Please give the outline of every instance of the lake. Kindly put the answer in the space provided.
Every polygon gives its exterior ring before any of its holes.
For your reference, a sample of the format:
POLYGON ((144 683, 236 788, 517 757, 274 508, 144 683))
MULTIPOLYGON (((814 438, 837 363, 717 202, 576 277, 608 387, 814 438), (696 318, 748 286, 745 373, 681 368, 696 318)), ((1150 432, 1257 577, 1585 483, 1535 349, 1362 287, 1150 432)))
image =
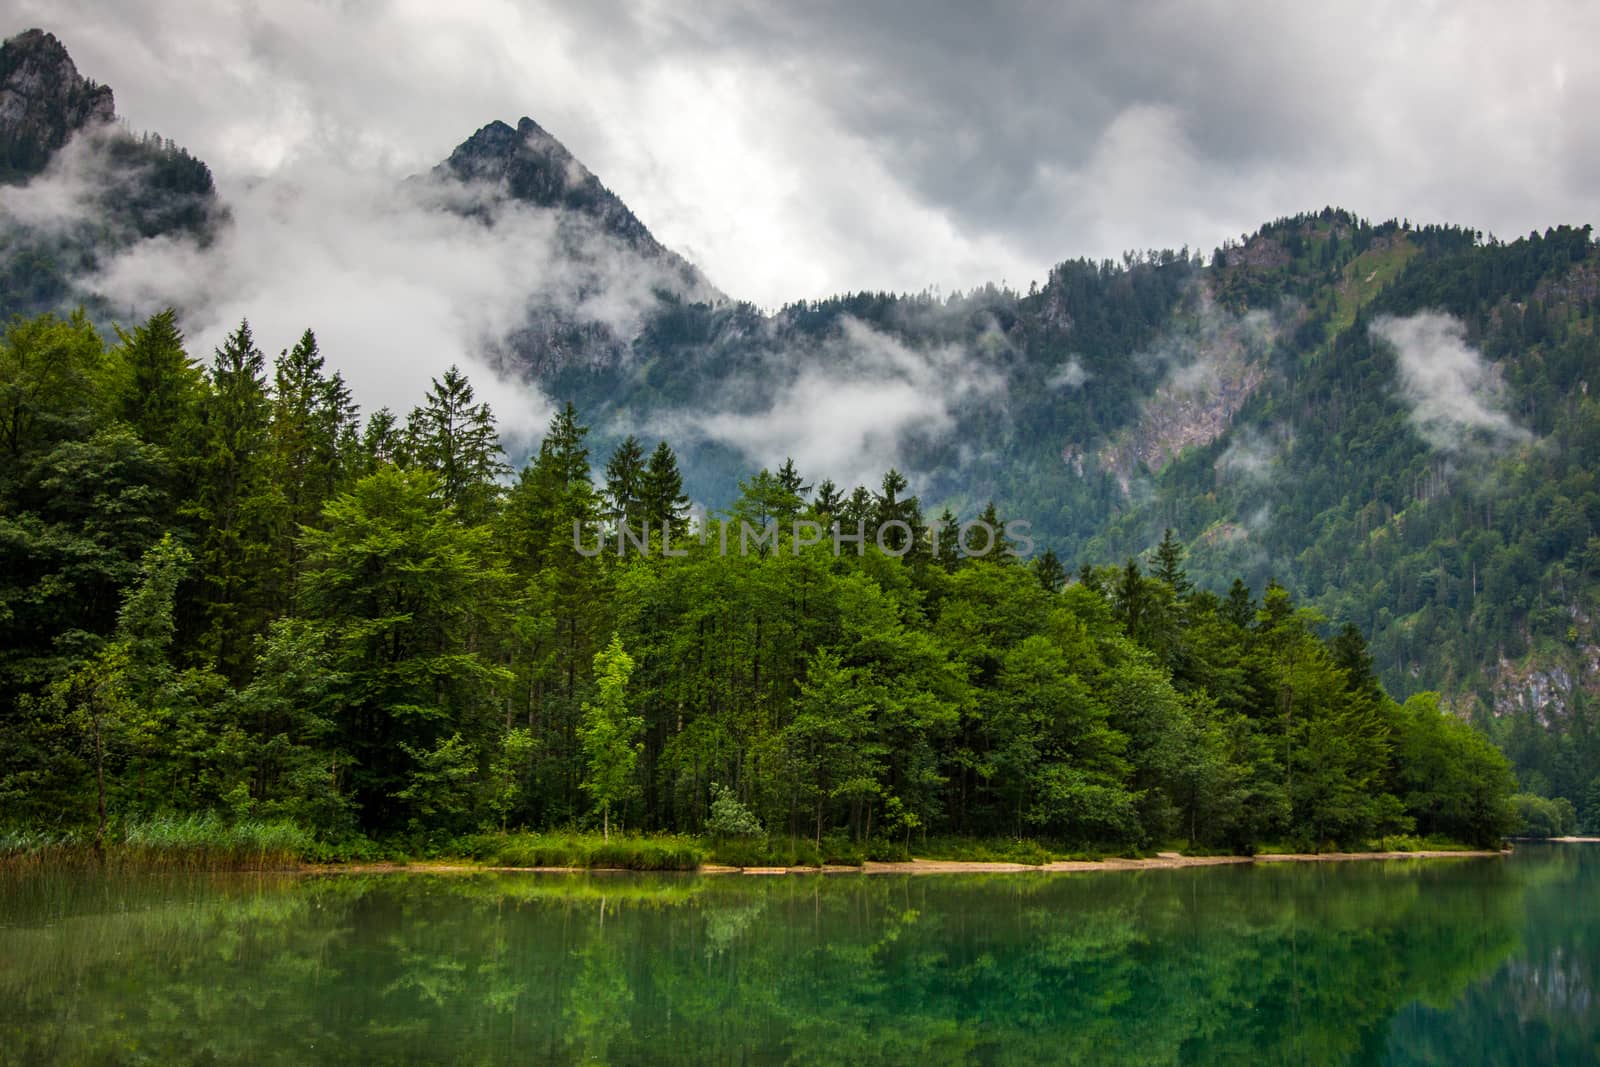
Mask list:
POLYGON ((1599 1063, 1600 1051, 1600 845, 1525 845, 1509 858, 1286 864, 1080 874, 829 876, 472 874, 174 875, 156 877, 0 876, 0 1063, 920 1063, 1599 1063))

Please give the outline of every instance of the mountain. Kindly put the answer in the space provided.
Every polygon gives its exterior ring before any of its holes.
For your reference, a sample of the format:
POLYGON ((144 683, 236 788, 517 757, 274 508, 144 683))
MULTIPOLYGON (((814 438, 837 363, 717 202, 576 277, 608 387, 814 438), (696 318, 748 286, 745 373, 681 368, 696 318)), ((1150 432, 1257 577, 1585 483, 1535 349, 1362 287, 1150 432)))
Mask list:
MULTIPOLYGON (((1240 572, 1258 593, 1272 577, 1295 589, 1334 626, 1353 622, 1370 634, 1375 667, 1396 696, 1433 688, 1496 736, 1531 789, 1577 797, 1600 771, 1600 631, 1600 408, 1588 387, 1600 379, 1600 253, 1588 228, 1557 227, 1505 242, 1465 227, 1367 221, 1332 207, 1270 223, 1206 255, 1184 249, 1061 263, 1025 293, 991 286, 951 296, 865 292, 791 304, 769 314, 726 296, 670 249, 552 135, 528 118, 486 125, 396 195, 481 222, 486 239, 511 237, 549 261, 512 316, 521 323, 484 354, 501 373, 535 382, 555 401, 573 400, 591 425, 597 461, 629 432, 672 440, 691 496, 717 506, 731 504, 741 477, 794 453, 806 481, 867 485, 891 465, 911 474, 926 519, 945 506, 966 519, 994 500, 1002 516, 1031 520, 1036 541, 1076 565, 1146 559, 1169 527, 1188 545, 1190 577, 1216 590, 1240 572)), ((130 137, 115 124, 110 90, 82 79, 55 38, 30 30, 0 52, 0 129, 12 182, 71 172, 85 191, 67 233, 14 220, 0 229, 0 312, 41 310, 86 299, 74 283, 120 242, 185 230, 202 240, 227 220, 204 165, 165 140, 130 137)))
POLYGON ((63 45, 52 35, 33 28, 0 44, 0 182, 14 187, 7 199, 8 217, 0 230, 0 319, 82 304, 104 321, 110 314, 84 282, 110 257, 143 239, 184 236, 206 245, 226 219, 207 166, 171 141, 152 134, 134 135, 119 124, 112 89, 81 77, 63 45))
MULTIPOLYGON (((1273 577, 1302 593, 1332 624, 1355 623, 1371 635, 1375 663, 1391 693, 1436 689, 1500 740, 1532 789, 1580 796, 1600 768, 1600 729, 1592 710, 1600 689, 1600 408, 1588 390, 1600 377, 1600 254, 1588 228, 1558 227, 1506 243, 1460 227, 1368 222, 1332 208, 1272 223, 1205 258, 1180 251, 1128 257, 1121 263, 1064 262, 1027 294, 989 288, 948 298, 863 293, 791 306, 755 323, 738 307, 688 309, 657 328, 632 365, 545 375, 547 389, 574 401, 600 425, 670 426, 707 407, 720 419, 674 437, 696 492, 726 501, 733 471, 752 466, 752 448, 728 454, 730 439, 782 447, 783 438, 736 434, 793 409, 808 397, 839 410, 838 435, 860 400, 919 382, 900 362, 882 369, 881 351, 890 348, 937 372, 928 395, 940 403, 930 432, 911 424, 877 460, 911 470, 928 515, 944 504, 969 517, 993 497, 1003 515, 1031 519, 1035 536, 1065 559, 1088 564, 1148 557, 1169 526, 1189 545, 1191 577, 1219 591, 1239 572, 1259 591, 1273 577)), ((809 481, 840 473, 801 467, 809 481)))
POLYGON ((33 28, 0 44, 0 181, 15 182, 37 175, 73 134, 90 127, 115 121, 113 90, 81 77, 63 45, 52 35, 33 28))
POLYGON ((687 283, 706 285, 695 268, 659 243, 631 210, 557 140, 530 118, 523 117, 515 129, 498 120, 486 125, 459 146, 432 173, 435 180, 474 184, 504 185, 506 194, 514 200, 594 222, 602 232, 619 239, 646 258, 665 261, 681 271, 687 283))

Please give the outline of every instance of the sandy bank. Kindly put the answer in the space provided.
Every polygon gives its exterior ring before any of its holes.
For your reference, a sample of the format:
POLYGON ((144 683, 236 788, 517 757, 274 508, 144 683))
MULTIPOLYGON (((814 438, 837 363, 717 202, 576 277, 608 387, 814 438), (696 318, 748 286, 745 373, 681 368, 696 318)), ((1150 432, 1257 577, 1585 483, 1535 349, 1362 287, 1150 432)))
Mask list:
POLYGON ((1322 853, 1318 854, 1284 854, 1249 856, 1187 856, 1167 854, 1141 859, 1111 858, 1100 861, 1061 861, 1036 866, 999 862, 975 862, 920 860, 898 863, 867 863, 862 870, 866 873, 900 873, 913 874, 956 873, 1069 872, 1142 870, 1285 862, 1331 862, 1363 860, 1493 857, 1505 854, 1497 851, 1417 851, 1413 852, 1322 853))
MULTIPOLYGON (((1304 853, 1245 856, 1186 856, 1168 852, 1148 859, 1110 858, 1099 861, 1060 861, 1036 866, 1005 862, 983 862, 914 859, 906 862, 868 862, 859 868, 846 866, 808 867, 737 867, 709 864, 698 869, 701 874, 740 874, 754 876, 825 873, 920 874, 1128 871, 1249 864, 1498 857, 1510 852, 1482 850, 1478 851, 1348 852, 1304 853)), ((616 873, 618 869, 604 868, 484 866, 449 862, 421 862, 409 864, 386 863, 312 866, 305 870, 317 873, 466 873, 485 872, 582 873, 616 873)), ((1572 838, 1559 840, 1600 840, 1572 838)))

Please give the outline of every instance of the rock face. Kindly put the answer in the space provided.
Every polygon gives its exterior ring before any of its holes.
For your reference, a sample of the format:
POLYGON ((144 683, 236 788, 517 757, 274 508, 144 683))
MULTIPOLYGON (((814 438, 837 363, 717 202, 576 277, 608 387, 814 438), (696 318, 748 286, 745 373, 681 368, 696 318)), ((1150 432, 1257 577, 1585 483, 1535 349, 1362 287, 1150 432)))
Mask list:
POLYGON ((36 175, 73 134, 92 125, 109 123, 116 119, 112 89, 81 77, 62 43, 51 34, 33 28, 0 44, 0 181, 15 182, 36 175))
POLYGON ((560 141, 526 116, 514 128, 502 121, 490 122, 453 150, 449 158, 432 170, 435 181, 493 185, 510 199, 541 208, 558 211, 571 220, 583 220, 588 226, 678 276, 683 285, 672 287, 689 300, 716 301, 720 296, 691 264, 659 242, 619 197, 606 188, 560 141))
POLYGON ((0 44, 0 184, 24 186, 54 182, 51 191, 33 202, 50 208, 44 215, 0 217, 0 322, 13 315, 68 310, 81 306, 103 320, 110 315, 98 296, 79 287, 79 279, 93 275, 106 258, 146 238, 167 237, 206 243, 228 216, 218 203, 209 168, 173 142, 152 134, 135 136, 117 124, 112 90, 81 76, 63 44, 53 35, 34 28, 0 44))
POLYGON ((574 367, 588 371, 624 364, 636 343, 665 317, 684 305, 718 305, 727 300, 690 262, 657 241, 640 219, 557 139, 526 116, 514 128, 501 120, 489 123, 455 148, 446 160, 408 185, 438 207, 479 219, 495 229, 529 208, 546 217, 550 229, 537 240, 553 268, 524 297, 521 324, 486 354, 486 362, 504 375, 546 378, 574 367))

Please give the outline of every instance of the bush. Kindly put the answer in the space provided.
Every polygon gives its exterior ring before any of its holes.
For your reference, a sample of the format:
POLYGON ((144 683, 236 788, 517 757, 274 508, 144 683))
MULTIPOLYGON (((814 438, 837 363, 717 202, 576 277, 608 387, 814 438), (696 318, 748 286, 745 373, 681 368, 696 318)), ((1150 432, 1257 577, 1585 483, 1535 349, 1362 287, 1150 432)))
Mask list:
POLYGON ((866 858, 871 861, 882 862, 908 862, 913 858, 911 852, 903 842, 881 838, 876 838, 868 843, 866 850, 866 858))
POLYGON ((1576 814, 1570 802, 1563 798, 1549 799, 1530 793, 1515 794, 1511 799, 1517 818, 1517 826, 1513 833, 1518 836, 1541 838, 1564 836, 1573 832, 1577 824, 1576 814))
POLYGON ((762 838, 766 835, 758 819, 734 795, 732 791, 714 783, 712 787, 713 798, 705 830, 717 840, 762 838))
POLYGON ((866 860, 866 847, 852 840, 848 835, 842 832, 836 832, 823 837, 821 843, 821 851, 822 863, 829 865, 850 866, 861 866, 866 860))

